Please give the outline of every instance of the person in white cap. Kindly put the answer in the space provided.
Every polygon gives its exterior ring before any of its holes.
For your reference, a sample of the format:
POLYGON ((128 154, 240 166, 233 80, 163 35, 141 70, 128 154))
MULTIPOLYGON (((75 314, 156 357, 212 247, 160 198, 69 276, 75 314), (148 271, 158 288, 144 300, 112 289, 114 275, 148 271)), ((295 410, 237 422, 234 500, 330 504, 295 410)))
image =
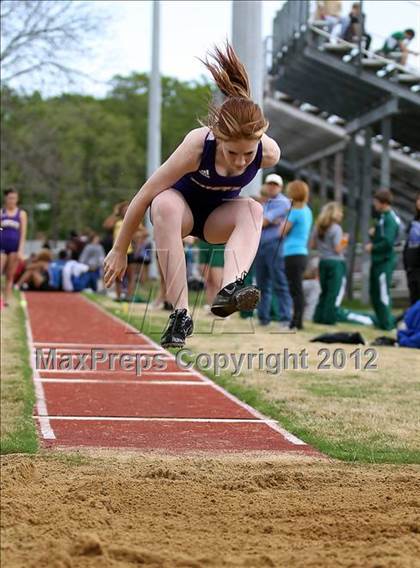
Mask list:
POLYGON ((271 321, 272 294, 274 294, 278 304, 279 316, 281 326, 287 327, 290 321, 292 303, 285 271, 285 266, 281 238, 279 232, 279 225, 284 221, 290 208, 290 201, 281 193, 283 188, 283 181, 280 175, 274 173, 267 175, 262 192, 265 198, 263 205, 263 226, 259 246, 255 260, 255 268, 257 285, 261 292, 261 299, 257 309, 260 325, 268 325, 271 321))

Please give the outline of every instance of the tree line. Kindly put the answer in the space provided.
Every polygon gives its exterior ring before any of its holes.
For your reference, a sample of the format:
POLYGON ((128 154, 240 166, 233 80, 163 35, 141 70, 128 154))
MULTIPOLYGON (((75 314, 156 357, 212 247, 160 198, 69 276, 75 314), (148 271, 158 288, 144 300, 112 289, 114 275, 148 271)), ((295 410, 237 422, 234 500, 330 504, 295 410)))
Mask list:
MULTIPOLYGON (((81 231, 88 227, 101 232, 103 219, 109 214, 116 202, 131 199, 146 179, 148 111, 148 74, 134 73, 128 76, 117 76, 112 79, 109 93, 103 98, 74 94, 64 94, 58 97, 45 98, 38 92, 27 94, 18 92, 3 84, 1 90, 2 103, 1 112, 2 127, 1 136, 1 189, 13 185, 18 189, 22 205, 29 213, 29 238, 34 238, 37 232, 44 231, 51 239, 66 238, 70 230, 81 231), (47 203, 51 209, 43 211, 39 203, 47 203)), ((206 115, 208 103, 212 96, 212 87, 206 82, 185 82, 169 77, 162 77, 162 160, 166 159, 190 129, 198 126, 198 119, 206 115)))

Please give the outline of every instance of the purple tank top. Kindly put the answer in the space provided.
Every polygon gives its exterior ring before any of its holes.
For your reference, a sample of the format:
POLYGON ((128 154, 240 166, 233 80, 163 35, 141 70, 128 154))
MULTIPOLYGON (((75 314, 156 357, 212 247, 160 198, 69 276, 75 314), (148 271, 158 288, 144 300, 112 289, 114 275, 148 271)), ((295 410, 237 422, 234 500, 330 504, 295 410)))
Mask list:
POLYGON ((202 156, 198 170, 185 175, 172 186, 179 191, 190 189, 193 185, 197 190, 205 190, 209 196, 217 192, 220 196, 221 192, 225 198, 235 197, 239 194, 242 188, 249 184, 256 175, 261 166, 263 150, 261 141, 259 142, 256 155, 254 159, 242 174, 237 176, 220 176, 216 171, 215 167, 216 139, 208 139, 209 132, 205 138, 202 156))
POLYGON ((20 218, 20 211, 19 207, 14 215, 9 215, 6 209, 2 208, 0 217, 1 219, 1 226, 2 230, 0 232, 2 244, 7 243, 7 244, 12 243, 19 242, 21 225, 20 218))

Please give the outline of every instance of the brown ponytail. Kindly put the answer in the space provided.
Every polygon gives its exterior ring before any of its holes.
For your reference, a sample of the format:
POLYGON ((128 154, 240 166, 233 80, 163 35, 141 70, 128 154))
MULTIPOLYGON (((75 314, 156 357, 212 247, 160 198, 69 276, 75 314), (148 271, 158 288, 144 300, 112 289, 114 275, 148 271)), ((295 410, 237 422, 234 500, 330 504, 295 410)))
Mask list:
POLYGON ((227 98, 220 108, 210 104, 208 118, 206 123, 200 123, 211 129, 216 137, 223 140, 236 139, 260 139, 268 127, 268 122, 265 118, 260 107, 251 100, 249 79, 246 70, 230 44, 226 41, 225 52, 215 45, 213 53, 208 54, 214 61, 210 62, 207 56, 205 60, 200 60, 211 73, 219 89, 227 98))
POLYGON ((250 98, 250 88, 249 79, 245 67, 240 61, 232 47, 227 41, 225 53, 217 46, 214 47, 214 53, 209 54, 214 60, 214 64, 209 61, 208 57, 204 60, 200 59, 212 75, 220 91, 227 97, 250 98))

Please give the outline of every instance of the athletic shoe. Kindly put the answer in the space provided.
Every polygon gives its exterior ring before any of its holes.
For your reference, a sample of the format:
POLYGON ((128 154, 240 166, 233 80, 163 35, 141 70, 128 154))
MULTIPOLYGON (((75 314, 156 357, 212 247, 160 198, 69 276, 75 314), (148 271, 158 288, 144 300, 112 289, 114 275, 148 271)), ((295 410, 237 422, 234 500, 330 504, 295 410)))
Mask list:
POLYGON ((177 348, 183 347, 185 344, 186 337, 190 336, 193 331, 193 323, 192 319, 188 314, 186 309, 177 309, 170 315, 167 327, 164 332, 161 339, 161 345, 166 348, 172 347, 177 348))
POLYGON ((214 315, 221 317, 226 317, 237 311, 246 311, 253 310, 257 305, 260 299, 260 292, 258 288, 252 285, 245 285, 244 281, 248 272, 243 272, 241 277, 238 277, 234 282, 227 285, 220 290, 213 302, 211 310, 214 315))

